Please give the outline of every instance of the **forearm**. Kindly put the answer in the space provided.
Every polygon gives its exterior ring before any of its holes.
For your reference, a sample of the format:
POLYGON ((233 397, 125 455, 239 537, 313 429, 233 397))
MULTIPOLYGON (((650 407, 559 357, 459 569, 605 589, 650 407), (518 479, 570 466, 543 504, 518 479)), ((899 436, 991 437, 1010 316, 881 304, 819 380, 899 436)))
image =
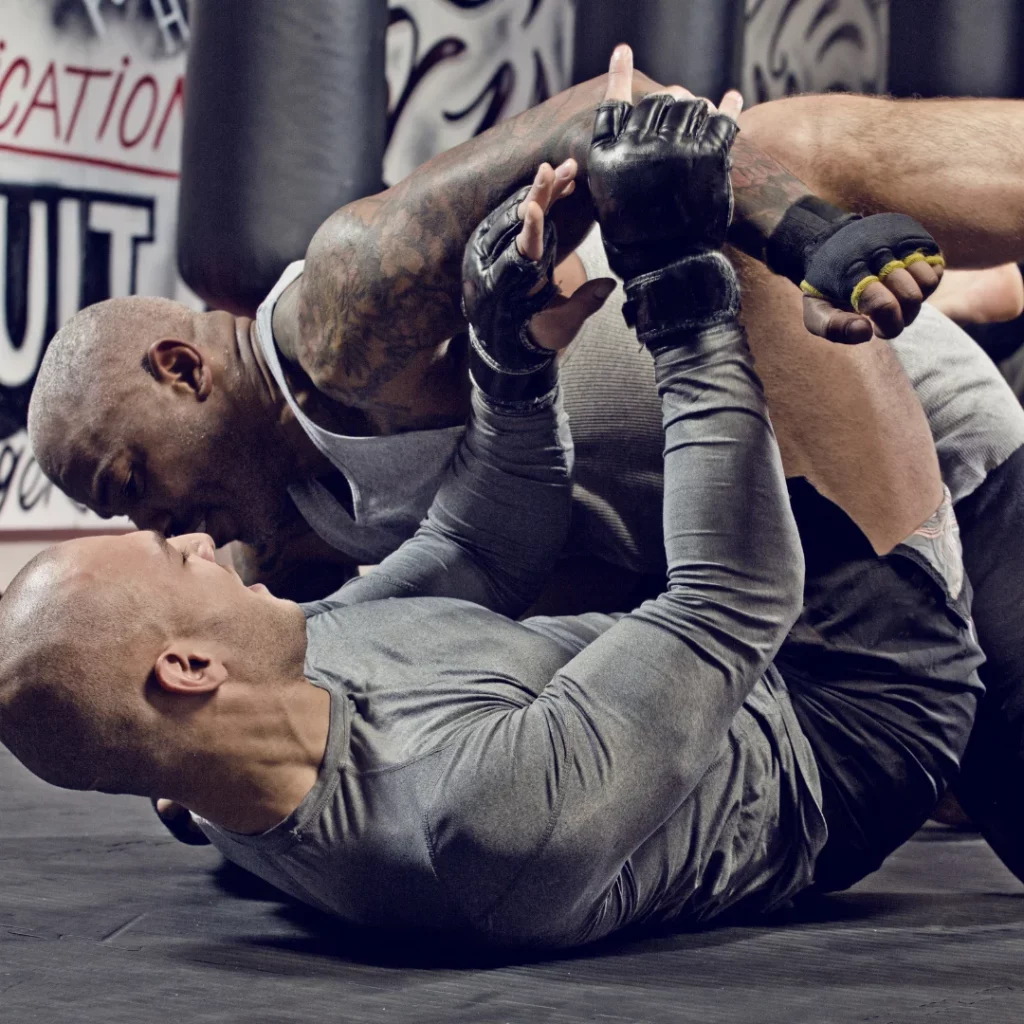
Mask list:
POLYGON ((858 212, 900 211, 916 218, 935 235, 951 265, 986 266, 1022 259, 1024 249, 1024 102, 1008 100, 942 99, 936 100, 892 100, 873 96, 829 95, 786 98, 757 106, 741 115, 742 134, 824 199, 858 212))
POLYGON ((470 423, 423 524, 415 535, 371 573, 349 584, 343 592, 348 599, 361 601, 391 596, 443 596, 468 600, 513 617, 523 612, 539 593, 566 539, 571 511, 572 444, 561 403, 555 396, 526 412, 510 413, 486 399, 479 391, 474 391, 470 423))
MULTIPOLYGON (((401 374, 465 325, 460 310, 461 261, 465 244, 478 222, 504 198, 531 179, 542 161, 556 164, 573 155, 584 166, 596 109, 606 86, 604 77, 577 86, 431 160, 387 191, 345 206, 325 222, 309 246, 299 309, 300 337, 294 357, 322 390, 345 403, 371 409, 379 402, 405 402, 417 389, 401 374)), ((554 215, 560 234, 560 248, 573 249, 594 219, 582 175, 575 195, 559 203, 554 215)), ((638 75, 638 92, 654 86, 638 75)))

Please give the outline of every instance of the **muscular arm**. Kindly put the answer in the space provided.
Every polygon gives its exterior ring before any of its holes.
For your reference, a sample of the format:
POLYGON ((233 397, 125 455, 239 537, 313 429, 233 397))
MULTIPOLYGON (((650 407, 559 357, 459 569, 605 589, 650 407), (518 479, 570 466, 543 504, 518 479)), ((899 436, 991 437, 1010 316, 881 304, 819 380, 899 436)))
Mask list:
POLYGON ((838 505, 856 522, 878 552, 887 552, 933 515, 942 498, 941 476, 930 428, 914 391, 890 345, 880 339, 856 346, 831 345, 809 334, 800 324, 800 293, 790 283, 749 258, 736 259, 744 295, 744 320, 758 372, 765 388, 787 476, 804 476, 826 497, 838 505))
POLYGON ((900 100, 863 96, 832 94, 789 98, 756 106, 742 115, 743 138, 753 142, 823 198, 859 212, 900 211, 919 219, 935 236, 952 266, 977 267, 1018 261, 1024 254, 1024 103, 1011 100, 966 99, 900 100))
MULTIPOLYGON (((460 266, 466 241, 480 220, 508 194, 531 179, 541 161, 557 164, 571 155, 584 163, 596 108, 606 87, 604 77, 579 85, 429 161, 404 180, 383 193, 349 204, 330 217, 312 239, 296 305, 297 330, 288 355, 299 363, 321 390, 340 401, 375 413, 382 429, 428 425, 436 418, 463 413, 465 394, 446 389, 438 382, 455 374, 434 373, 435 387, 423 388, 423 382, 447 355, 442 343, 465 325, 459 309, 460 266)), ((585 182, 580 180, 575 197, 560 203, 555 214, 563 252, 575 248, 593 220, 585 182)), ((637 93, 649 91, 655 84, 638 75, 637 93)))

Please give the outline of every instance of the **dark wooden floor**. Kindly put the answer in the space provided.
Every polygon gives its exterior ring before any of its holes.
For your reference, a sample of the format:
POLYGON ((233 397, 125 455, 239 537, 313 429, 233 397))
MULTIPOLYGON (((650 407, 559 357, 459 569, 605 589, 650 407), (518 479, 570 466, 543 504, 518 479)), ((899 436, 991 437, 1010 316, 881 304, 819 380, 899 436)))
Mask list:
POLYGON ((143 800, 59 792, 34 780, 0 748, 0 1023, 90 1024, 332 1022, 435 1022, 475 1024, 567 1022, 687 1022, 965 1024, 1024 1023, 1024 890, 975 838, 928 828, 894 857, 885 869, 852 891, 771 926, 738 927, 619 943, 544 962, 496 965, 469 961, 440 950, 418 951, 332 932, 317 918, 253 888, 208 848, 186 848, 165 835, 143 800))

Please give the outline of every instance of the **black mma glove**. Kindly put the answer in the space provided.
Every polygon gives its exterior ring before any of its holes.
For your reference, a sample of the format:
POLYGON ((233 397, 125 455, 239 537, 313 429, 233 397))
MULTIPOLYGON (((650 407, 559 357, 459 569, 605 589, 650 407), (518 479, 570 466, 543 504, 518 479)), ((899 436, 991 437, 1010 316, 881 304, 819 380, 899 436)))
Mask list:
POLYGON ((533 344, 527 326, 534 315, 546 307, 557 292, 552 275, 557 244, 555 228, 550 218, 545 218, 543 258, 535 262, 521 254, 515 241, 523 226, 517 211, 529 192, 528 186, 514 194, 484 219, 468 241, 463 260, 463 310, 470 327, 470 372, 475 384, 494 401, 507 406, 528 406, 547 397, 558 382, 553 352, 533 344))
POLYGON ((913 218, 899 213, 885 213, 864 217, 846 212, 814 196, 807 196, 791 205, 765 245, 765 262, 774 272, 789 278, 807 295, 825 299, 838 308, 851 308, 857 312, 859 299, 869 284, 883 280, 893 271, 923 260, 932 265, 945 266, 945 261, 934 238, 913 218))
POLYGON ((682 330, 693 330, 723 322, 738 314, 739 300, 735 274, 727 259, 718 251, 724 243, 732 211, 729 152, 739 126, 729 117, 710 113, 706 100, 676 100, 664 94, 653 94, 633 106, 623 101, 605 102, 598 110, 588 164, 589 183, 611 268, 626 281, 627 302, 623 314, 647 348, 682 330))

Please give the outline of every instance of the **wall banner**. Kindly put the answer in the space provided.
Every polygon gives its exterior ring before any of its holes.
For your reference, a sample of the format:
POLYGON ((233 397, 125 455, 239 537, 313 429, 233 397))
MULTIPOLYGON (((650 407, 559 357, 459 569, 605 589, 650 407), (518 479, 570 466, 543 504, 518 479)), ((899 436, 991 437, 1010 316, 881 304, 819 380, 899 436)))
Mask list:
POLYGON ((58 327, 80 307, 107 297, 141 293, 189 299, 176 274, 174 248, 185 53, 189 39, 185 0, 0 0, 0 532, 111 526, 74 504, 43 478, 29 452, 23 428, 28 397, 45 345, 58 327))
POLYGON ((889 53, 888 37, 889 21, 888 0, 747 0, 742 89, 747 105, 801 93, 837 90, 865 93, 879 93, 886 91, 889 53))

